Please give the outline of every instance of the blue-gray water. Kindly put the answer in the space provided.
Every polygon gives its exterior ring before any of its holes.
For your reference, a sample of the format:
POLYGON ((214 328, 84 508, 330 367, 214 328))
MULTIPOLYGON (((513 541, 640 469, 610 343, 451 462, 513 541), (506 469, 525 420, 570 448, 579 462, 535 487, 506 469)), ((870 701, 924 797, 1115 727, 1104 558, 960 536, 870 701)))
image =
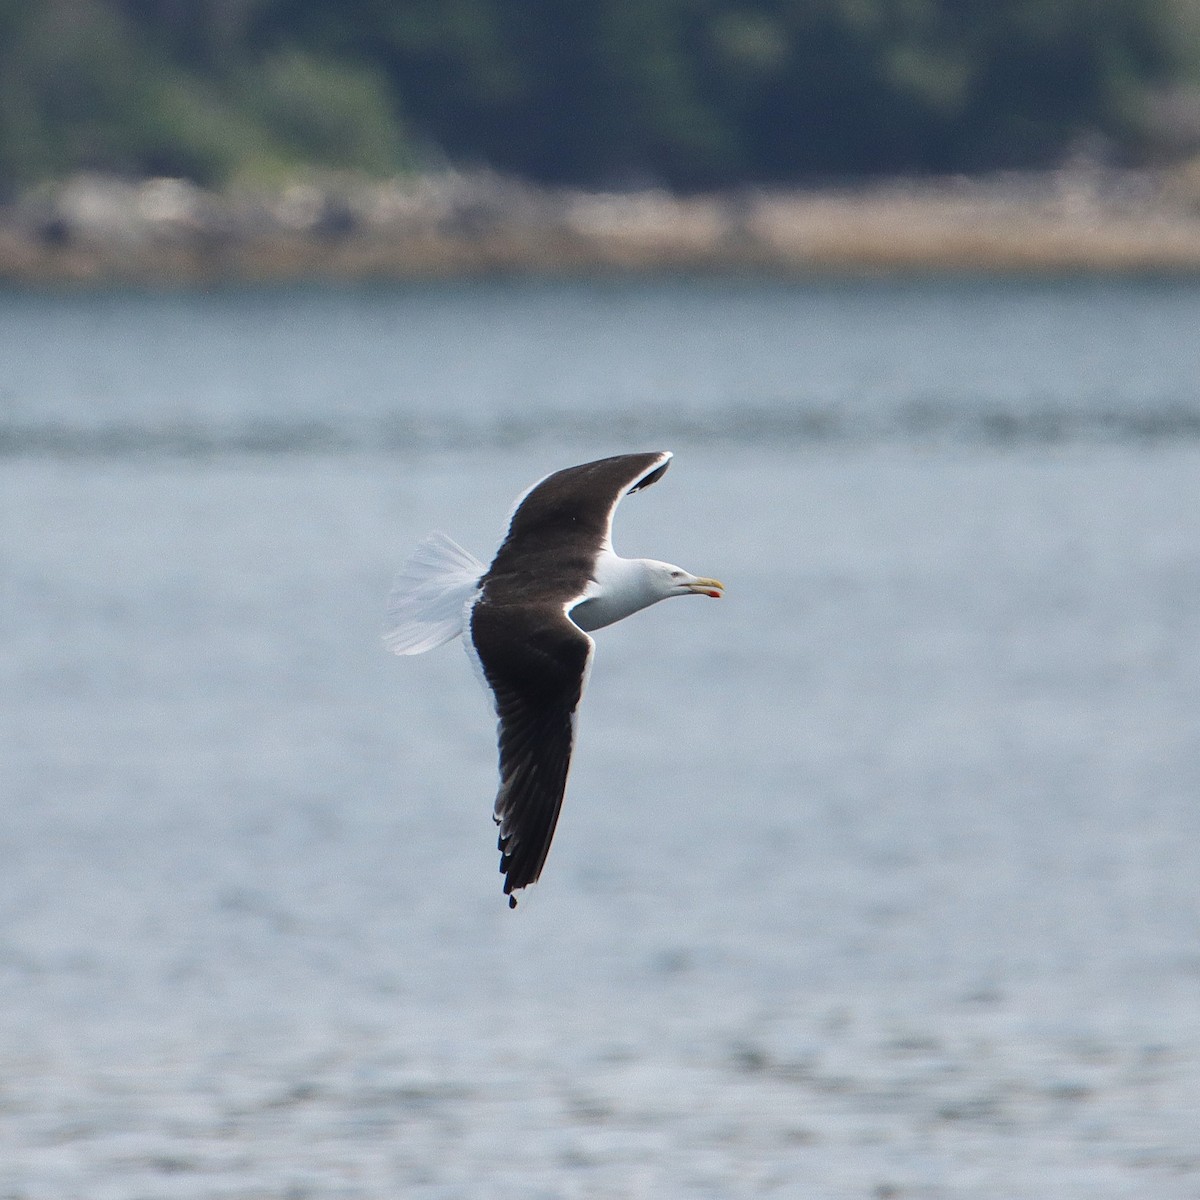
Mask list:
POLYGON ((1200 284, 522 284, 282 293, 0 295, 0 1196, 36 1200, 844 1197, 991 1200, 1200 1198, 1200 284), (616 545, 724 579, 726 599, 670 601, 600 634, 568 797, 544 877, 513 914, 504 906, 491 824, 495 749, 487 702, 456 644, 411 661, 386 656, 378 641, 390 575, 419 536, 439 526, 486 558, 514 495, 548 469, 618 450, 666 447, 678 456, 664 482, 621 505, 616 545))

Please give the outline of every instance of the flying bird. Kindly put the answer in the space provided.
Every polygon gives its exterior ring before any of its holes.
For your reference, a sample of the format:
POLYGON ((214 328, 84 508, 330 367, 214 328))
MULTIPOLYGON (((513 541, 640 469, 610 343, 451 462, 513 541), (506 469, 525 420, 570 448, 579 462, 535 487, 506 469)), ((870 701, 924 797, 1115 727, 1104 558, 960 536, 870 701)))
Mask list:
POLYGON ((398 655, 420 654, 464 634, 464 644, 493 697, 498 723, 500 785, 494 806, 505 893, 516 908, 514 892, 538 880, 545 863, 563 800, 574 742, 577 710, 593 660, 594 641, 588 634, 668 597, 687 595, 721 596, 724 584, 657 560, 620 558, 611 545, 612 517, 621 498, 657 482, 670 466, 671 452, 624 454, 559 470, 533 485, 517 500, 506 536, 489 568, 440 531, 427 536, 398 574, 389 598, 386 646, 398 655))

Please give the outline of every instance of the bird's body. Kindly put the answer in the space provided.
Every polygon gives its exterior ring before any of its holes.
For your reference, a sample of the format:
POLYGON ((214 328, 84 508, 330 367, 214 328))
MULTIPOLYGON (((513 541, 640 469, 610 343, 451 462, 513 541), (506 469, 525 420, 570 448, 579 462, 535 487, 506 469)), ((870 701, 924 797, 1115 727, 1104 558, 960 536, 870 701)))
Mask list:
POLYGON ((492 694, 498 718, 500 785, 494 806, 505 891, 515 907, 513 892, 537 880, 545 861, 563 799, 573 746, 577 707, 590 669, 595 644, 588 634, 669 596, 691 594, 721 595, 722 584, 655 560, 620 558, 611 547, 612 516, 621 497, 657 481, 668 468, 670 452, 615 456, 555 472, 530 488, 518 501, 505 538, 488 569, 440 533, 429 537, 399 574, 390 601, 392 627, 384 642, 398 654, 421 653, 465 631, 467 648, 492 694))

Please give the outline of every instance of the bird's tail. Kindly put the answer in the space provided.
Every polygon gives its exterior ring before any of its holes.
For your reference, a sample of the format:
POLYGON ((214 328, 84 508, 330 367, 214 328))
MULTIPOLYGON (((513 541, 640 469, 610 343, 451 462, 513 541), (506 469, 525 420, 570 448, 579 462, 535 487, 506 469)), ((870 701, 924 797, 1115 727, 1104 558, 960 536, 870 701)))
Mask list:
POLYGON ((424 539, 396 576, 388 601, 388 628, 383 639, 388 649, 397 654, 419 654, 444 644, 462 633, 466 605, 476 591, 487 567, 443 533, 434 532, 424 539))

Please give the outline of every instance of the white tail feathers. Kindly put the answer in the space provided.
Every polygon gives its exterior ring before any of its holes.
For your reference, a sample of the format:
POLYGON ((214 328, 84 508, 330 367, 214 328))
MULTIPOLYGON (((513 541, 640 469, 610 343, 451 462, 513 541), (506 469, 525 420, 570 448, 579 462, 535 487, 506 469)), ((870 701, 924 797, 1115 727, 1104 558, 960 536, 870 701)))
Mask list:
POLYGON ((388 601, 388 629, 383 639, 388 649, 397 654, 420 654, 445 643, 462 634, 466 604, 475 593, 487 567, 443 533, 434 532, 424 539, 396 576, 388 601))

